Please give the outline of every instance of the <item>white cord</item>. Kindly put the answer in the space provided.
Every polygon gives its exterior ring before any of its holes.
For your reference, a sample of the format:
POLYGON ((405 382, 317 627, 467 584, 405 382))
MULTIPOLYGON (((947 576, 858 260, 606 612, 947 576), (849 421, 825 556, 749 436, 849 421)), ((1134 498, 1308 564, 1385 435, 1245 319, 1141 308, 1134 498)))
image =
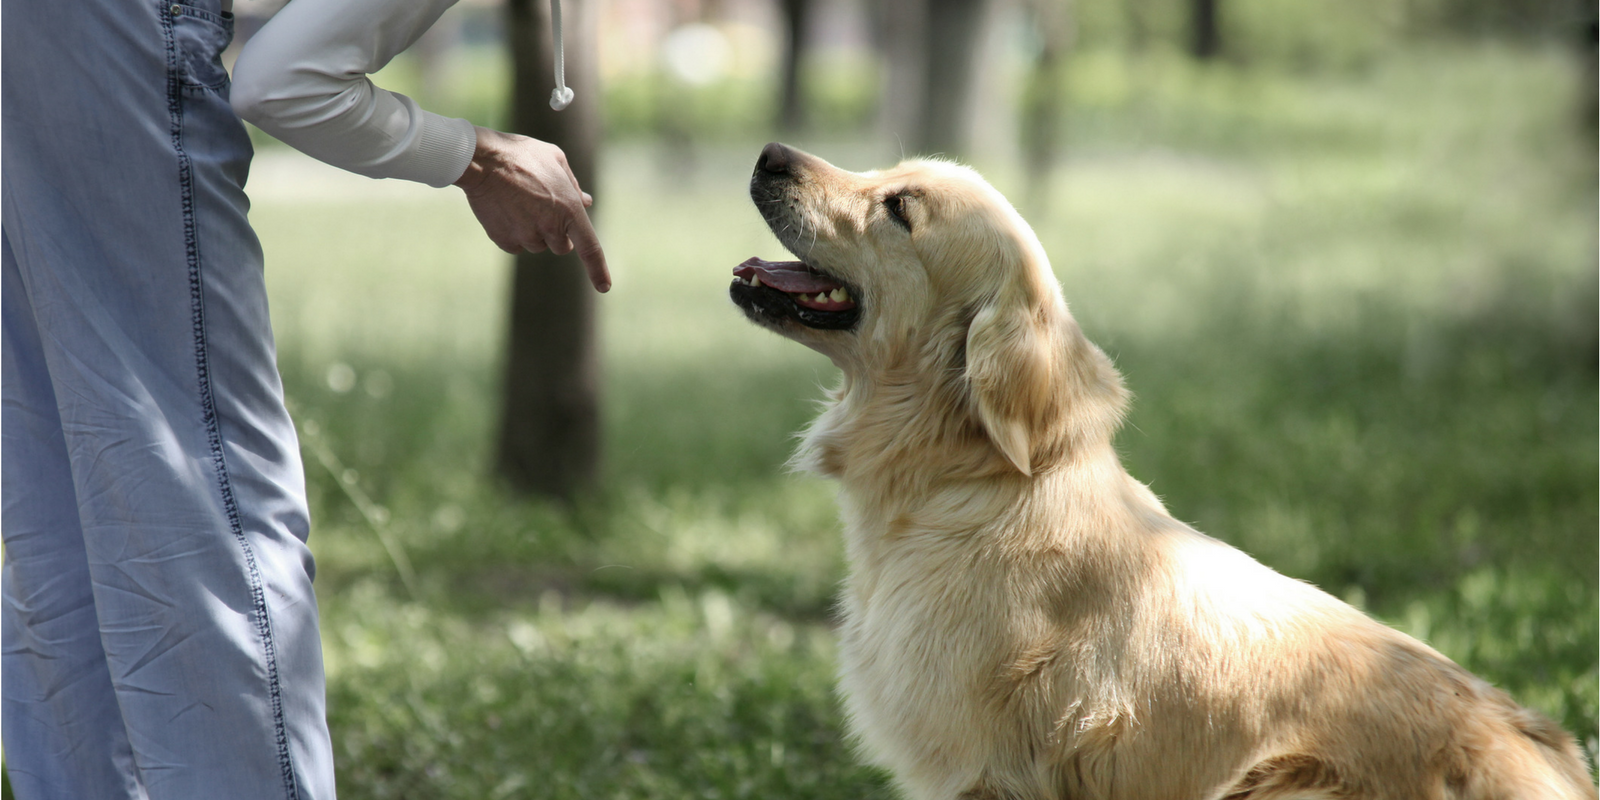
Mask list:
POLYGON ((574 91, 565 85, 564 76, 564 53, 561 8, 560 0, 551 0, 551 14, 554 48, 554 71, 556 87, 552 92, 550 103, 551 108, 557 111, 564 110, 574 99, 574 91))

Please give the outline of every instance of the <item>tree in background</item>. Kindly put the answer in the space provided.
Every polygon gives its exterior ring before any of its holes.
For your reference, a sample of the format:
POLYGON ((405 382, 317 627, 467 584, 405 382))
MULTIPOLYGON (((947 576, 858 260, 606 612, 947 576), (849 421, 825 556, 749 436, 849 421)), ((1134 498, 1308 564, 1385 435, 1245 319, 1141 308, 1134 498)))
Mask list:
POLYGON ((1220 0, 1191 0, 1190 32, 1191 36, 1190 49, 1193 56, 1200 60, 1209 60, 1215 58, 1221 54, 1222 47, 1219 18, 1219 10, 1220 0))
MULTIPOLYGON (((522 253, 515 257, 496 469, 515 491, 569 500, 598 481, 600 457, 599 378, 595 293, 576 254, 522 253)), ((595 18, 591 0, 564 0, 566 42, 565 77, 577 97, 565 111, 553 111, 547 102, 554 84, 552 42, 548 4, 542 0, 508 0, 506 11, 512 66, 511 131, 561 146, 580 185, 594 195, 601 98, 597 80, 595 18)))
POLYGON ((1581 125, 1593 136, 1600 125, 1596 117, 1600 115, 1600 99, 1597 95, 1597 86, 1600 82, 1600 19, 1593 4, 1587 8, 1587 19, 1583 20, 1576 36, 1581 65, 1581 77, 1578 88, 1578 117, 1581 125))
POLYGON ((925 11, 924 0, 878 0, 870 5, 874 43, 883 63, 882 83, 879 93, 880 128, 892 138, 899 139, 904 150, 904 138, 913 128, 920 113, 923 77, 920 62, 925 11))
POLYGON ((887 80, 884 92, 885 127, 895 136, 902 136, 909 153, 940 154, 962 159, 969 152, 977 52, 989 9, 989 0, 885 0, 877 4, 876 27, 881 51, 885 56, 887 80))
POLYGON ((777 108, 777 129, 788 132, 800 131, 807 124, 801 77, 802 63, 814 4, 813 0, 781 0, 780 5, 781 14, 786 32, 780 65, 780 101, 777 108))
POLYGON ((1074 36, 1073 15, 1073 0, 1029 0, 1026 6, 1035 33, 1039 38, 1039 50, 1026 78, 1019 130, 1028 183, 1028 203, 1033 213, 1042 213, 1047 206, 1052 173, 1059 156, 1065 100, 1064 64, 1074 36))
POLYGON ((920 120, 916 132, 916 150, 925 153, 940 153, 960 158, 966 155, 969 145, 975 71, 975 60, 989 0, 925 0, 927 8, 922 57, 924 76, 920 120))

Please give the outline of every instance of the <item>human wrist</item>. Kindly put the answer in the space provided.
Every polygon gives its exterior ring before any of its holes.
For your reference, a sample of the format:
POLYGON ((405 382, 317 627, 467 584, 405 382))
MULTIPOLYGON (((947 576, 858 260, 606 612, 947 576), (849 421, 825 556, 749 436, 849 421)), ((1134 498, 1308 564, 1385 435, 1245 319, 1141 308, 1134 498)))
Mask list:
POLYGON ((463 172, 453 184, 468 192, 478 187, 501 161, 502 150, 500 146, 498 132, 481 126, 474 126, 476 140, 472 156, 463 172))

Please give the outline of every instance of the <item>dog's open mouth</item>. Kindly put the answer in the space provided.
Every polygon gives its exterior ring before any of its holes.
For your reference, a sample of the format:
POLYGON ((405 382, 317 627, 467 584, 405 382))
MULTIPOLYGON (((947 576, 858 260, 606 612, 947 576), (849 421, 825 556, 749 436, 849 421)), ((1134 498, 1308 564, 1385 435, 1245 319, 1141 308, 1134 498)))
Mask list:
POLYGON ((774 262, 752 257, 734 269, 734 280, 730 288, 730 297, 756 321, 777 322, 783 320, 793 320, 809 327, 830 330, 852 329, 860 318, 856 296, 845 283, 802 262, 774 262))

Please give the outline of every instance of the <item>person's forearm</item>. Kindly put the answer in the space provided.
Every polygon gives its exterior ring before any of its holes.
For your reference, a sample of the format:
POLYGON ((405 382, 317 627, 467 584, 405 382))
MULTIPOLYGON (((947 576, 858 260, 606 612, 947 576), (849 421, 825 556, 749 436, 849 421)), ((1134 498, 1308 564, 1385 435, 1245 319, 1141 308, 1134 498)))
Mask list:
POLYGON ((447 118, 423 110, 410 98, 377 88, 367 77, 417 40, 455 0, 295 0, 284 7, 243 49, 235 66, 232 102, 240 116, 294 147, 327 163, 372 177, 404 178, 442 187, 457 181, 471 161, 477 140, 473 126, 464 120, 447 118))

